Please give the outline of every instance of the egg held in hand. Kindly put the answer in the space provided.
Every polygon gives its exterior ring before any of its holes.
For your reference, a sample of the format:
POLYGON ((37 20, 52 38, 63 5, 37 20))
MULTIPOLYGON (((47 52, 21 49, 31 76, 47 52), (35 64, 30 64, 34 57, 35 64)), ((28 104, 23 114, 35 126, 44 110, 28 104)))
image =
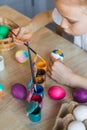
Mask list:
POLYGON ((63 54, 62 50, 58 49, 56 49, 51 52, 51 56, 56 59, 61 59, 63 62, 64 58, 64 54, 63 54))
POLYGON ((58 100, 63 99, 66 95, 66 91, 64 90, 65 89, 59 86, 51 86, 48 91, 48 94, 50 98, 54 100, 58 100))

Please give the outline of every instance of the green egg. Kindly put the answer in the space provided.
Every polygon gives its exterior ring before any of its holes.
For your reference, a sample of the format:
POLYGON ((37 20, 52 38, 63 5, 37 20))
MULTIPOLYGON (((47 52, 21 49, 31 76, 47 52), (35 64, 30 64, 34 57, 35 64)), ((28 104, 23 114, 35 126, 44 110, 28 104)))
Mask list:
POLYGON ((1 36, 2 34, 5 39, 7 37, 9 33, 9 29, 8 26, 5 25, 1 25, 0 28, 0 34, 1 36))
POLYGON ((4 36, 0 34, 0 40, 5 38, 4 37, 4 36))

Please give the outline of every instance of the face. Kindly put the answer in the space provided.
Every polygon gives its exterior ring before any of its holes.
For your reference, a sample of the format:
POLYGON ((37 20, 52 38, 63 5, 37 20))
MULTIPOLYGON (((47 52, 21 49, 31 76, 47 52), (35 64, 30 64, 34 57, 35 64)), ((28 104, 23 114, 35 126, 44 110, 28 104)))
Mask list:
POLYGON ((61 26, 64 30, 65 32, 71 35, 78 36, 76 35, 81 35, 87 33, 87 14, 85 13, 84 12, 82 6, 77 3, 73 2, 73 3, 69 0, 56 0, 55 5, 56 3, 56 7, 58 11, 62 16, 62 21, 61 26))

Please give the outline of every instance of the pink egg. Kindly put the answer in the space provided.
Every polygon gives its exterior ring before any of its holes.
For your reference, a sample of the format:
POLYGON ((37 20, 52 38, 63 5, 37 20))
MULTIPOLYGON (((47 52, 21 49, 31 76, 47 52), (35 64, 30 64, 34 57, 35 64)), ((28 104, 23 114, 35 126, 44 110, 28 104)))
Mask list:
POLYGON ((48 91, 48 94, 51 99, 58 100, 63 99, 66 95, 66 91, 64 90, 65 89, 59 86, 51 86, 48 91))

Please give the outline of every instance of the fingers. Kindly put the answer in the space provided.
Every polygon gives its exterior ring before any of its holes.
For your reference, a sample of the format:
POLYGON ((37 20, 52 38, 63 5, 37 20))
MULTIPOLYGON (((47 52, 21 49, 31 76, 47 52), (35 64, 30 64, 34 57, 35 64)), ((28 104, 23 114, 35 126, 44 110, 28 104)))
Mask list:
POLYGON ((47 71, 47 75, 52 79, 51 75, 49 71, 47 71))
POLYGON ((53 58, 55 57, 50 56, 50 62, 54 63, 54 62, 58 61, 63 63, 63 60, 62 62, 60 58, 58 59, 53 58))
POLYGON ((23 45, 25 42, 31 42, 32 32, 26 32, 25 28, 23 27, 24 28, 20 28, 13 30, 16 36, 14 36, 14 40, 15 44, 23 45))
POLYGON ((12 31, 15 36, 19 36, 18 35, 20 31, 20 28, 16 28, 18 29, 13 29, 12 31))
POLYGON ((54 58, 51 57, 50 59, 50 61, 47 69, 47 75, 53 79, 54 79, 54 77, 56 77, 55 73, 56 74, 57 69, 59 69, 60 63, 62 63, 60 59, 56 60, 54 58), (55 75, 55 76, 54 75, 55 75))
POLYGON ((52 67, 55 63, 62 62, 61 59, 57 59, 57 60, 52 57, 50 57, 49 67, 52 68, 52 67))
POLYGON ((58 78, 54 78, 57 76, 54 76, 53 71, 54 70, 52 70, 49 68, 48 67, 47 75, 53 80, 58 83, 59 82, 55 80, 58 78))
POLYGON ((47 69, 47 74, 50 78, 52 76, 52 72, 54 61, 52 61, 51 58, 47 69))
POLYGON ((51 56, 50 57, 50 62, 54 63, 56 60, 56 59, 51 56))
POLYGON ((23 40, 25 41, 30 40, 30 39, 32 36, 32 32, 28 32, 30 33, 24 33, 22 37, 23 40))
POLYGON ((14 43, 20 45, 24 45, 24 42, 20 39, 14 38, 14 43))

